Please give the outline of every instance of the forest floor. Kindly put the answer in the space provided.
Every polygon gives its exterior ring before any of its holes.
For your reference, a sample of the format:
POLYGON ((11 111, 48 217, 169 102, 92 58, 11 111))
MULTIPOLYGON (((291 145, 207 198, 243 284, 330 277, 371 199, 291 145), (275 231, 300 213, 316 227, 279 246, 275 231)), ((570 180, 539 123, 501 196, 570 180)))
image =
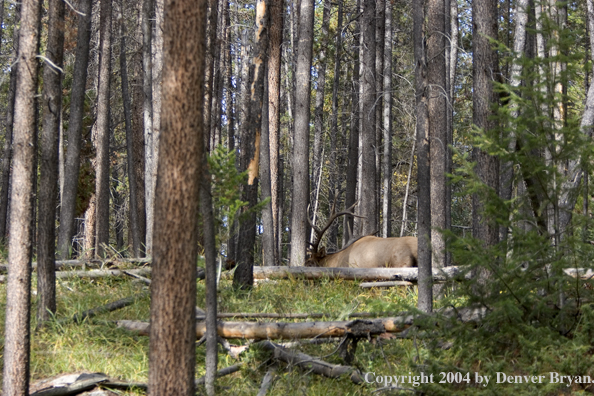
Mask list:
MULTIPOLYGON (((273 360, 269 352, 256 348, 248 348, 237 357, 232 356, 219 346, 219 369, 240 364, 240 370, 217 380, 218 395, 256 395, 266 374, 272 368, 274 376, 267 395, 332 395, 413 394, 418 391, 428 394, 476 394, 482 391, 486 394, 559 394, 563 392, 582 394, 577 387, 554 386, 547 384, 540 385, 496 384, 494 377, 487 388, 477 384, 474 377, 491 365, 508 374, 534 372, 534 367, 519 368, 517 356, 508 362, 505 356, 486 357, 485 361, 463 362, 457 352, 450 352, 451 340, 444 338, 437 340, 422 332, 409 332, 406 338, 390 336, 359 340, 352 364, 361 372, 370 383, 354 384, 347 375, 334 379, 321 376, 295 366, 273 360), (378 383, 378 377, 405 375, 404 382, 395 389, 383 389, 387 382, 378 383), (433 373, 430 384, 413 384, 415 376, 420 376, 422 371, 427 377, 433 373)), ((124 381, 147 383, 149 338, 117 327, 117 320, 149 321, 150 303, 147 285, 129 277, 112 277, 100 279, 59 279, 57 283, 58 315, 50 325, 32 333, 31 366, 31 383, 65 373, 86 372, 99 372, 124 381), (140 296, 132 305, 76 323, 69 319, 75 314, 116 300, 136 295, 140 296)), ((358 282, 338 280, 309 281, 290 279, 258 283, 250 292, 235 292, 229 280, 221 280, 218 301, 219 312, 287 313, 326 313, 327 317, 312 319, 258 319, 262 321, 285 321, 289 322, 347 320, 349 314, 360 312, 376 312, 385 317, 412 310, 416 303, 416 287, 402 287, 361 289, 358 282)), ((292 349, 334 364, 345 364, 337 352, 340 341, 317 345, 303 343, 292 349)), ((4 335, 4 316, 6 304, 6 285, 0 284, 0 335, 4 335)), ((196 352, 197 359, 196 378, 204 375, 205 347, 197 343, 196 352)), ((205 307, 204 281, 198 281, 197 305, 205 307)), ((233 345, 249 345, 248 340, 228 340, 233 345)), ((119 394, 144 394, 144 391, 128 391, 119 394)), ((32 329, 37 325, 32 314, 32 329)), ((35 291, 32 311, 35 312, 35 291)))

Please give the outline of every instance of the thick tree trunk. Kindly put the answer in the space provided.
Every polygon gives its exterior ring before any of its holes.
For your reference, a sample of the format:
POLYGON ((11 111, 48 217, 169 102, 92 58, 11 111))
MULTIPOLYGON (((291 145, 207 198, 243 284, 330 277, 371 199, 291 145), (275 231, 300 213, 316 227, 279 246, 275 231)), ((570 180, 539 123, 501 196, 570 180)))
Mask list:
POLYGON ((76 202, 79 176, 81 145, 83 130, 83 123, 84 109, 91 28, 91 18, 92 0, 81 0, 78 7, 83 15, 78 15, 77 48, 73 76, 69 125, 67 133, 68 143, 68 148, 66 152, 65 173, 65 180, 60 211, 60 224, 58 240, 58 254, 62 260, 70 257, 72 246, 72 238, 75 233, 75 224, 76 202))
POLYGON ((44 63, 42 100, 43 116, 43 127, 41 141, 41 161, 38 209, 38 235, 37 239, 38 279, 37 285, 39 299, 37 309, 37 319, 39 324, 49 320, 56 311, 55 286, 55 223, 57 202, 58 170, 58 149, 61 118, 62 92, 62 71, 58 69, 63 67, 64 37, 63 23, 64 23, 65 8, 63 0, 51 0, 49 6, 48 34, 46 56, 53 64, 48 62, 44 63))
MULTIPOLYGON (((247 119, 242 129, 242 157, 241 170, 247 170, 248 176, 247 184, 245 184, 242 196, 243 201, 248 202, 249 208, 253 208, 257 203, 262 119, 262 106, 264 99, 264 82, 266 71, 268 41, 269 11, 264 0, 259 0, 256 6, 256 35, 254 45, 254 54, 250 70, 250 92, 247 119)), ((252 211, 240 225, 238 265, 236 269, 233 283, 235 288, 251 288, 253 284, 253 273, 256 227, 256 214, 252 211)))
POLYGON ((264 80, 264 87, 262 113, 261 154, 260 160, 261 196, 262 201, 269 199, 269 201, 264 207, 262 211, 262 222, 264 231, 262 235, 263 265, 267 266, 278 265, 275 246, 276 242, 274 230, 273 214, 271 200, 271 159, 269 147, 270 147, 269 112, 269 96, 268 81, 264 80))
POLYGON ((430 151, 431 164, 430 169, 431 225, 432 230, 431 234, 432 266, 439 268, 445 266, 445 239, 441 231, 446 229, 446 193, 447 143, 447 110, 446 53, 445 49, 446 45, 445 16, 447 14, 444 0, 429 0, 427 12, 428 17, 427 58, 427 76, 428 84, 427 88, 429 127, 430 151))
POLYGON ((375 71, 375 0, 362 0, 361 31, 361 45, 359 50, 360 74, 360 101, 359 108, 361 120, 361 132, 359 138, 360 161, 361 173, 359 180, 359 198, 358 213, 361 217, 361 228, 356 232, 360 235, 368 235, 378 231, 376 220, 377 213, 376 164, 376 127, 375 102, 376 98, 375 71))
MULTIPOLYGON (((497 97, 493 87, 493 80, 498 69, 497 54, 488 39, 497 37, 497 0, 478 0, 473 3, 472 11, 473 21, 473 114, 473 123, 486 134, 494 129, 495 123, 491 119, 493 114, 492 107, 497 101, 497 97)), ((484 216, 484 206, 481 201, 482 198, 474 194, 473 199, 473 235, 483 241, 487 247, 498 243, 499 228, 484 216)), ((498 192, 499 178, 498 162, 496 158, 491 156, 476 147, 473 151, 474 160, 477 164, 476 172, 480 179, 488 186, 498 192)))
POLYGON ((99 49, 100 53, 99 62, 99 75, 97 105, 96 138, 95 142, 96 152, 96 225, 95 252, 96 256, 101 257, 107 255, 104 246, 109 244, 109 208, 110 192, 109 173, 110 163, 109 159, 110 153, 110 90, 111 68, 111 42, 112 0, 102 0, 101 5, 100 40, 99 49))
POLYGON ((414 44, 416 90, 416 107, 417 153, 417 191, 418 253, 419 281, 418 292, 418 308, 423 312, 432 312, 433 302, 431 252, 430 246, 431 236, 431 217, 430 176, 431 163, 428 118, 427 75, 427 64, 424 44, 423 27, 424 15, 423 2, 413 2, 414 44))
POLYGON ((297 49, 295 102, 294 137, 292 169, 293 168, 291 223, 291 245, 290 266, 299 266, 304 265, 307 245, 307 216, 309 181, 309 131, 311 91, 310 93, 311 79, 312 51, 313 42, 314 0, 301 0, 299 24, 299 39, 297 49))
POLYGON ((3 395, 27 395, 29 388, 30 318, 31 273, 33 210, 35 187, 33 183, 35 148, 35 100, 38 64, 37 56, 41 2, 37 0, 26 0, 22 2, 21 25, 19 35, 19 46, 17 62, 17 80, 14 113, 18 114, 14 123, 14 148, 10 214, 8 253, 9 270, 7 290, 4 352, 3 395))
POLYGON ((375 35, 376 46, 375 67, 375 87, 376 97, 374 105, 375 107, 376 132, 375 143, 375 171, 376 210, 376 217, 375 221, 376 227, 376 232, 381 235, 383 225, 382 224, 380 210, 383 206, 382 201, 382 145, 386 142, 382 142, 383 136, 383 102, 384 98, 383 91, 384 62, 385 18, 385 6, 386 0, 376 0, 375 35))
POLYGON ((200 184, 203 177, 204 152, 203 97, 206 1, 181 1, 167 0, 165 18, 163 26, 164 48, 162 131, 162 148, 160 152, 156 193, 153 259, 153 280, 151 292, 151 326, 149 372, 149 395, 194 395, 195 345, 195 327, 196 271, 198 227, 198 207, 200 184))

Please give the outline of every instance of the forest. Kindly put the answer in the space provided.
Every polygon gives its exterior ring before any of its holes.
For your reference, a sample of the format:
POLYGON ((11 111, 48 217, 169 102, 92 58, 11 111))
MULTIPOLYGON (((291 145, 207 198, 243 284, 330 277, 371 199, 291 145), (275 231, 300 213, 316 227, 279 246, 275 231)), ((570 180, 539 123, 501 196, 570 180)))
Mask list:
POLYGON ((267 0, 243 1, 217 0, 0 0, 0 269, 3 395, 71 394, 97 387, 130 394, 411 394, 480 394, 585 394, 594 392, 592 261, 594 257, 594 224, 590 207, 594 120, 594 0, 267 0), (44 380, 68 372, 82 375, 69 385, 52 385, 44 380), (104 352, 121 349, 123 357, 104 352))

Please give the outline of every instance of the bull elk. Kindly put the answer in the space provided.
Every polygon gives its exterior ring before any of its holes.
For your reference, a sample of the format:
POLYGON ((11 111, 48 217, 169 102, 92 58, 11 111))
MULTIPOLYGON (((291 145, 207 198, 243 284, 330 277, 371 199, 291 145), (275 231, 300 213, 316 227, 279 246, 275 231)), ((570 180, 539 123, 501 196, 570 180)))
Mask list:
POLYGON ((308 218, 310 224, 316 234, 315 242, 311 244, 310 256, 304 265, 309 266, 330 267, 375 268, 385 267, 390 268, 417 267, 417 237, 399 237, 383 238, 371 236, 365 236, 356 240, 345 248, 334 253, 327 254, 324 247, 318 248, 324 233, 336 218, 343 215, 354 215, 351 211, 354 205, 345 211, 338 213, 332 207, 332 212, 325 226, 320 229, 308 218))

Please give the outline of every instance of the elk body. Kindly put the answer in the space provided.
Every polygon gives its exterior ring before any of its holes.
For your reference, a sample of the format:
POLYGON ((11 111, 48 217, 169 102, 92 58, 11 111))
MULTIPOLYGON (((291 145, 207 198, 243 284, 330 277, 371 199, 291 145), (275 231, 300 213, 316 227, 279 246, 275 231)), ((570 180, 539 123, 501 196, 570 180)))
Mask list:
POLYGON ((326 254, 324 248, 312 254, 306 264, 308 266, 337 267, 370 268, 376 268, 385 267, 390 268, 413 267, 417 266, 417 237, 383 238, 371 236, 365 236, 358 239, 346 248, 331 254, 326 254))
POLYGON ((349 214, 354 214, 350 211, 354 205, 346 211, 335 214, 334 207, 327 223, 322 229, 317 227, 308 219, 316 235, 316 239, 311 248, 309 258, 304 265, 309 266, 336 267, 371 268, 378 268, 385 267, 390 268, 413 267, 417 266, 417 249, 418 245, 416 237, 402 237, 382 238, 371 236, 361 237, 345 248, 334 253, 327 254, 324 247, 318 248, 324 233, 338 216, 349 214))

